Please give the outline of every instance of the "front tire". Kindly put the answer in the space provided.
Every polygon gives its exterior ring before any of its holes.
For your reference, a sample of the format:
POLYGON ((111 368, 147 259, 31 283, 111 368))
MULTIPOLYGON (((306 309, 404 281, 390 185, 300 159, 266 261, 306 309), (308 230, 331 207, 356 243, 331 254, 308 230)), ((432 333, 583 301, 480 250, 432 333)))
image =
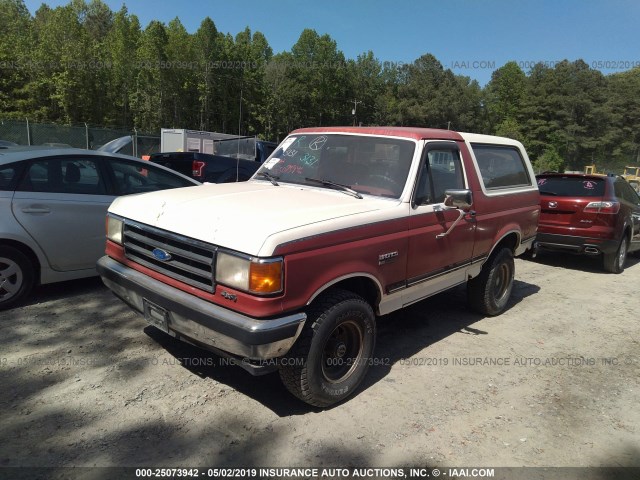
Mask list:
POLYGON ((513 255, 512 251, 507 248, 503 248, 493 254, 485 264, 480 274, 468 282, 467 288, 468 300, 469 304, 472 308, 480 313, 491 316, 497 315, 501 313, 505 310, 510 297, 513 286, 515 270, 513 255))
POLYGON ((0 310, 6 309, 19 302, 30 293, 35 281, 35 277, 34 268, 29 258, 20 251, 10 246, 0 246, 0 310))
POLYGON ((626 235, 624 235, 620 242, 618 249, 614 253, 604 254, 603 260, 603 264, 605 271, 618 274, 623 272, 625 265, 628 252, 628 239, 626 235))
POLYGON ((362 297, 348 291, 335 289, 324 294, 315 301, 307 312, 308 318, 303 331, 283 362, 280 368, 280 376, 287 389, 298 398, 311 405, 319 407, 326 407, 336 403, 352 395, 366 375, 374 351, 376 331, 375 316, 371 307, 362 297))

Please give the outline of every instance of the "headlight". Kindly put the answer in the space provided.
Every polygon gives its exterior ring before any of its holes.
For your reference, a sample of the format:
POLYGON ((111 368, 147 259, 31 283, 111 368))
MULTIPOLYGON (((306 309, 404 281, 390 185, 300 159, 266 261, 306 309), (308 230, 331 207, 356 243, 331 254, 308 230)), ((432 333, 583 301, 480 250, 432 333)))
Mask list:
POLYGON ((108 239, 118 244, 122 244, 122 238, 123 222, 121 219, 114 217, 110 215, 107 215, 106 224, 106 234, 108 239))
POLYGON ((271 259, 260 259, 248 257, 243 257, 222 252, 218 252, 216 263, 216 282, 251 293, 260 294, 272 294, 282 291, 282 266, 283 262, 281 258, 271 259))

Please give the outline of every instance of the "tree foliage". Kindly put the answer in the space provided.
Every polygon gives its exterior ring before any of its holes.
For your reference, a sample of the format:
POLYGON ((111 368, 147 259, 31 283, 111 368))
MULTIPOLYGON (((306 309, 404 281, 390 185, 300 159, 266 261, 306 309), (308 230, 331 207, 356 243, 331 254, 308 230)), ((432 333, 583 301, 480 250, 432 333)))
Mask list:
POLYGON ((533 167, 536 174, 546 172, 560 172, 564 171, 564 161, 555 148, 551 146, 546 149, 542 155, 533 162, 533 167))
POLYGON ((407 64, 382 63, 371 50, 347 60, 333 38, 305 28, 290 50, 274 54, 264 34, 246 29, 234 35, 219 32, 212 18, 204 18, 196 32, 188 32, 177 17, 167 24, 154 20, 142 29, 138 18, 123 7, 114 12, 101 0, 70 0, 67 5, 51 8, 44 4, 31 16, 23 0, 0 0, 0 118, 20 118, 69 124, 82 122, 156 132, 162 127, 187 128, 262 136, 276 141, 295 128, 316 125, 392 125, 421 126, 502 135, 522 141, 537 164, 545 170, 563 166, 580 171, 586 163, 610 170, 640 161, 640 68, 607 76, 580 60, 560 62, 552 67, 539 64, 524 73, 515 61, 497 68, 485 88, 469 78, 455 74, 429 52, 407 64))

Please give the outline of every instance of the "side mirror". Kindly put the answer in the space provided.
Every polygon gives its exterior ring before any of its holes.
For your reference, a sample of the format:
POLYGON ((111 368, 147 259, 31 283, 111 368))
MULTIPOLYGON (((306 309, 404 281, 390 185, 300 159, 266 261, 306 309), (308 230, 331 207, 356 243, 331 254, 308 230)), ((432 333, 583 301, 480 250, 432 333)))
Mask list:
POLYGON ((473 203, 472 194, 471 190, 463 189, 449 189, 445 191, 445 197, 444 202, 445 206, 460 209, 466 211, 470 209, 473 203))

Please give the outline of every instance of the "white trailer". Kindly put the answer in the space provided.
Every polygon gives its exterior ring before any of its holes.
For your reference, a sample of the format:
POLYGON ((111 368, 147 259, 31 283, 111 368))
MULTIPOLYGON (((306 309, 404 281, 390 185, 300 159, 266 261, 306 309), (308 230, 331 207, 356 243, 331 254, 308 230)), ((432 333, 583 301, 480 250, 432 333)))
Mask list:
POLYGON ((237 138, 237 136, 228 134, 182 129, 163 129, 161 131, 161 145, 160 152, 194 152, 214 154, 214 142, 216 141, 237 138))

